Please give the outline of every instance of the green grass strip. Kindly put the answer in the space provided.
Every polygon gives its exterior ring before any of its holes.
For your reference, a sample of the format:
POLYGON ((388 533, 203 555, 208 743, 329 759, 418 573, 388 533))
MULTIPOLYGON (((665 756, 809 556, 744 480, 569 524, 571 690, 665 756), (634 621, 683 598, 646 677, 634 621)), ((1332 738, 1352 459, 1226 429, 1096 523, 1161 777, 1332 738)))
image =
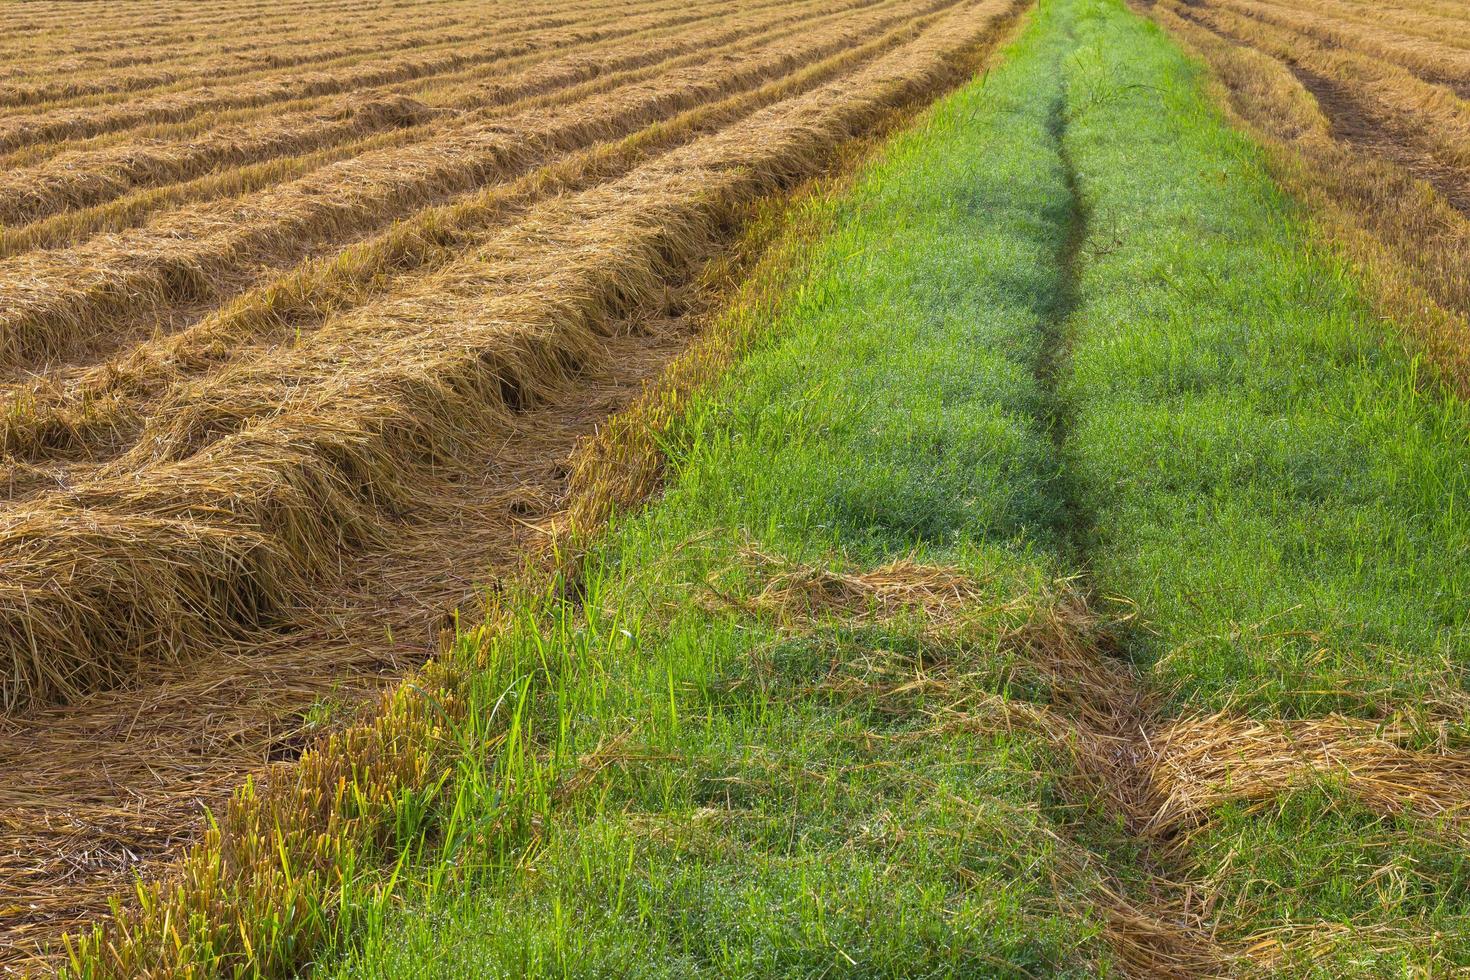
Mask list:
POLYGON ((1259 715, 1309 716, 1334 711, 1375 716, 1412 709, 1464 717, 1465 654, 1470 644, 1470 410, 1421 380, 1413 360, 1387 334, 1342 263, 1314 247, 1302 212, 1270 183, 1259 149, 1223 123, 1198 84, 1200 70, 1148 25, 1094 8, 1067 63, 1072 109, 1066 137, 1088 216, 1071 369, 1063 390, 1075 413, 1068 464, 1091 528, 1087 551, 1099 586, 1137 601, 1145 624, 1134 649, 1183 711, 1231 706, 1259 715))
MULTIPOLYGON (((1065 450, 1078 513, 1087 516, 1085 551, 1096 588, 1135 601, 1140 615, 1130 652, 1180 715, 1224 709, 1266 717, 1315 717, 1332 711, 1421 722, 1425 740, 1463 740, 1470 601, 1470 410, 1420 377, 1414 361, 1375 317, 1343 263, 1314 246, 1302 211, 1271 184, 1259 150, 1225 124, 1203 94, 1198 69, 1146 21, 1120 16, 1113 4, 1085 0, 1066 74, 1070 108, 1064 142, 1087 217, 1063 398, 1072 419, 1065 450)), ((1285 945, 1280 974, 1330 977, 1444 975, 1470 967, 1470 881, 1460 837, 1429 820, 1372 813, 1327 775, 1262 806, 1226 805, 1190 841, 1188 869, 1214 899, 1223 938, 1244 941, 1268 932, 1285 945)))

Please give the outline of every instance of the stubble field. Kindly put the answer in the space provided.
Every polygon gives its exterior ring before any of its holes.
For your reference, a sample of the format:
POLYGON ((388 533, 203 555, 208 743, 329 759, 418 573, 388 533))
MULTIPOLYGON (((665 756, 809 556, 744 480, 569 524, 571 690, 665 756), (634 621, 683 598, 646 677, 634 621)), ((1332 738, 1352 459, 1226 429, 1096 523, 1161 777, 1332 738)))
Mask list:
POLYGON ((1018 11, 1012 0, 756 3, 652 2, 606 4, 29 4, 0 31, 0 564, 0 946, 9 960, 96 910, 154 856, 174 853, 200 815, 254 768, 295 757, 308 737, 302 714, 356 702, 377 680, 422 661, 444 616, 492 567, 513 567, 558 518, 570 449, 686 343, 701 272, 755 201, 827 167, 845 142, 951 84, 1018 11))

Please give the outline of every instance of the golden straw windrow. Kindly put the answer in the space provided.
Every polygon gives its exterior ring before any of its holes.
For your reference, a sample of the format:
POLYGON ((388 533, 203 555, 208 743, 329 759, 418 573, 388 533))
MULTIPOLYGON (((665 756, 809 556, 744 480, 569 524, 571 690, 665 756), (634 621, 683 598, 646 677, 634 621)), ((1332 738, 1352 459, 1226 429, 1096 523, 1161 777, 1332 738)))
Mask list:
MULTIPOLYGON (((357 60, 377 59, 414 50, 489 43, 508 32, 549 31, 555 28, 584 29, 590 25, 573 13, 546 17, 522 10, 517 18, 467 11, 465 16, 427 18, 394 12, 365 21, 362 29, 344 37, 326 39, 309 23, 273 31, 267 39, 252 45, 236 45, 224 50, 216 41, 183 48, 143 62, 135 58, 103 59, 58 64, 39 79, 36 66, 12 66, 0 78, 17 79, 0 85, 0 106, 27 106, 63 102, 75 104, 117 101, 139 97, 143 91, 218 84, 277 73, 298 74, 308 66, 316 70, 357 60)), ((160 56, 165 46, 149 45, 160 56)))
MULTIPOLYGON (((457 11, 436 10, 431 16, 418 6, 396 7, 389 11, 327 12, 331 27, 324 29, 321 10, 295 19, 270 20, 257 15, 241 23, 215 16, 206 29, 160 36, 156 31, 134 32, 122 27, 111 27, 112 45, 100 45, 82 26, 61 29, 45 43, 29 38, 8 40, 0 35, 0 51, 13 57, 0 72, 4 79, 25 79, 32 85, 55 85, 70 77, 98 71, 153 70, 212 58, 223 66, 260 67, 290 63, 287 59, 307 53, 311 48, 410 30, 420 32, 483 23, 487 16, 504 16, 490 7, 478 12, 464 5, 457 11)), ((526 13, 537 8, 527 7, 517 13, 526 13)))
MULTIPOLYGON (((57 213, 102 203, 137 189, 163 186, 205 174, 224 176, 217 170, 304 153, 394 129, 415 131, 397 138, 405 142, 426 140, 468 120, 499 114, 522 101, 565 91, 568 102, 587 95, 579 87, 595 81, 608 85, 637 70, 656 71, 667 61, 739 43, 752 43, 777 30, 791 31, 825 13, 878 2, 863 0, 837 6, 808 2, 804 4, 757 3, 736 17, 722 18, 713 27, 660 23, 639 38, 645 42, 629 48, 624 35, 547 59, 531 58, 533 66, 509 73, 507 64, 491 81, 473 77, 428 103, 400 92, 370 96, 352 93, 310 111, 273 115, 258 122, 227 124, 194 138, 66 152, 29 168, 16 168, 0 177, 0 221, 18 225, 57 213), (435 127, 424 126, 433 119, 445 124, 435 127)), ((642 25, 629 28, 630 33, 644 33, 642 25)))
MULTIPOLYGON (((131 53, 133 63, 142 63, 173 52, 172 46, 211 46, 221 52, 248 50, 290 28, 314 25, 312 37, 324 39, 351 33, 365 24, 408 18, 431 20, 446 14, 462 20, 474 16, 474 3, 406 3, 387 8, 378 3, 318 3, 291 7, 278 4, 201 5, 181 10, 176 4, 150 14, 142 7, 111 5, 106 17, 99 17, 96 10, 72 7, 64 13, 48 17, 38 2, 32 15, 0 32, 0 46, 23 45, 27 51, 54 57, 110 50, 105 39, 142 40, 156 46, 152 50, 131 53)), ((567 4, 552 1, 516 10, 564 10, 567 4)), ((484 14, 505 13, 504 9, 490 8, 484 14)))
POLYGON ((297 755, 309 737, 300 713, 322 698, 355 704, 430 653, 444 611, 469 594, 480 568, 512 569, 564 504, 571 452, 689 342, 701 291, 754 206, 843 160, 848 146, 961 80, 1024 10, 1026 0, 632 0, 618 4, 324 3, 197 6, 165 0, 81 15, 68 4, 35 3, 0 29, 0 51, 21 51, 33 70, 2 75, 15 111, 0 126, 0 145, 13 150, 0 195, 0 677, 0 967, 37 951, 196 836, 201 806, 223 800, 246 772, 297 755), (62 801, 51 822, 33 820, 39 799, 62 801), (145 45, 148 56, 105 42, 109 34, 145 45))
POLYGON ((0 85, 0 106, 27 106, 88 98, 112 101, 132 97, 141 91, 165 88, 182 88, 191 83, 212 84, 245 76, 367 56, 380 57, 391 52, 482 41, 497 32, 487 29, 466 32, 465 25, 449 22, 449 31, 423 32, 424 24, 412 24, 419 32, 403 33, 403 28, 379 38, 367 37, 350 43, 308 46, 282 46, 279 51, 264 51, 252 57, 240 55, 183 60, 176 64, 155 64, 145 68, 131 68, 110 72, 89 71, 35 82, 16 82, 0 85))
POLYGON ((703 131, 801 91, 893 45, 923 22, 922 18, 857 46, 832 37, 822 47, 841 50, 756 88, 705 103, 644 128, 618 142, 598 144, 509 183, 497 185, 450 205, 426 209, 408 220, 333 257, 308 260, 288 275, 247 293, 176 334, 143 343, 104 364, 60 381, 27 382, 9 390, 19 409, 0 429, 0 447, 27 460, 106 456, 115 448, 117 434, 140 419, 166 388, 216 365, 242 360, 251 345, 274 344, 287 329, 295 341, 325 318, 388 288, 391 276, 444 263, 482 229, 490 228, 540 198, 613 178, 652 153, 691 139, 703 131))
MULTIPOLYGON (((262 268, 286 265, 313 248, 348 239, 488 182, 513 178, 586 146, 627 136, 638 129, 705 102, 790 73, 814 56, 825 56, 862 39, 863 24, 853 24, 824 37, 800 38, 763 50, 692 66, 566 107, 467 126, 428 143, 376 152, 326 167, 296 181, 235 200, 176 209, 134 231, 96 237, 73 248, 25 254, 0 263, 0 370, 31 369, 97 343, 91 327, 100 316, 153 322, 194 305, 222 298, 260 278, 262 268)), ((126 338, 125 329, 113 331, 113 340, 126 338)))
POLYGON ((1212 809, 1231 801, 1271 807, 1283 792, 1301 784, 1304 775, 1316 774, 1345 782, 1362 802, 1382 814, 1412 813, 1442 822, 1442 831, 1470 841, 1470 756, 1462 752, 1424 752, 1405 747, 1412 739, 1411 731, 1397 731, 1393 725, 1338 716, 1292 721, 1250 719, 1222 714, 1172 722, 1150 737, 1148 779, 1154 793, 1148 826, 1153 833, 1169 833, 1201 823, 1212 809))
MULTIPOLYGON (((958 54, 985 22, 965 3, 922 27, 912 42, 849 74, 680 148, 609 184, 547 203, 452 264, 291 343, 266 349, 257 363, 229 367, 171 396, 156 416, 170 431, 146 436, 114 465, 57 493, 17 503, 0 516, 0 548, 11 573, 0 586, 9 703, 71 697, 124 681, 140 662, 187 657, 222 639, 280 621, 341 563, 343 553, 372 543, 412 506, 418 468, 443 466, 490 433, 505 414, 535 402, 598 359, 598 333, 655 295, 665 279, 684 273, 739 204, 816 168, 825 151, 958 54)), ((427 174, 404 189, 401 168, 387 168, 384 191, 359 178, 366 203, 333 214, 323 195, 303 193, 208 223, 173 225, 164 241, 181 243, 188 260, 132 246, 116 250, 118 288, 94 272, 65 313, 31 320, 52 330, 75 329, 152 291, 155 308, 169 301, 180 268, 191 270, 178 294, 188 299, 227 271, 223 264, 200 268, 219 254, 234 262, 251 248, 440 188, 452 174, 465 185, 529 169, 551 155, 626 135, 640 126, 757 83, 788 75, 812 59, 851 47, 853 35, 841 30, 826 40, 688 70, 675 83, 622 94, 600 111, 584 111, 508 139, 504 127, 469 137, 409 171, 427 174)), ((65 290, 81 263, 72 261, 52 283, 65 290)))
MULTIPOLYGON (((509 184, 497 186, 453 205, 432 209, 332 259, 308 261, 293 274, 247 295, 178 334, 140 346, 64 385, 32 385, 11 391, 22 408, 3 430, 4 446, 25 461, 112 458, 128 445, 161 447, 152 433, 139 431, 144 418, 205 372, 222 364, 234 368, 270 350, 286 331, 298 343, 323 320, 390 288, 392 272, 427 271, 453 259, 453 248, 463 248, 538 199, 611 179, 650 155, 686 142, 711 126, 730 121, 824 81, 854 63, 894 45, 897 39, 891 33, 859 46, 843 46, 840 52, 755 89, 702 105, 646 128, 615 144, 602 144, 509 184)), ((12 499, 22 498, 12 469, 12 499)))
MULTIPOLYGON (((54 80, 45 88, 0 87, 0 98, 19 106, 31 106, 19 115, 44 115, 59 109, 104 106, 127 102, 133 104, 155 96, 217 88, 228 81, 231 89, 250 93, 249 83, 284 83, 356 67, 365 69, 386 60, 392 63, 405 54, 428 55, 485 49, 493 53, 498 42, 533 34, 548 42, 582 37, 616 18, 604 13, 598 17, 577 18, 568 16, 542 17, 525 14, 469 30, 461 23, 453 30, 425 34, 405 31, 405 26, 423 27, 413 21, 388 36, 393 40, 364 40, 359 45, 328 48, 308 46, 304 51, 298 44, 292 54, 266 57, 262 65, 231 71, 216 59, 190 59, 166 72, 155 68, 156 84, 151 84, 135 69, 116 84, 95 72, 85 76, 96 91, 84 91, 78 82, 54 80)), ((655 7, 640 12, 640 18, 657 11, 655 7)), ((687 13, 691 8, 687 4, 678 10, 687 13)), ((708 0, 702 9, 711 9, 708 0)))
POLYGON ((1470 48, 1470 42, 1458 37, 1454 29, 1458 23, 1458 18, 1416 11, 1405 5, 1398 5, 1392 8, 1377 6, 1369 7, 1340 0, 1293 0, 1287 8, 1278 5, 1277 9, 1314 13, 1325 17, 1340 27, 1366 26, 1373 28, 1385 40, 1427 39, 1435 45, 1463 49, 1470 48))
MULTIPOLYGON (((24 114, 10 113, 0 124, 0 150, 9 150, 35 142, 86 137, 148 123, 185 120, 199 113, 229 108, 256 107, 318 95, 342 93, 418 79, 474 65, 494 64, 506 59, 575 42, 580 35, 578 31, 550 32, 533 23, 520 32, 506 32, 511 36, 488 45, 453 46, 440 53, 403 56, 362 65, 351 65, 335 70, 306 71, 283 78, 268 78, 217 88, 203 88, 142 98, 135 101, 24 114)), ((608 27, 604 36, 615 36, 624 28, 608 27)))
MULTIPOLYGON (((499 82, 507 73, 556 57, 635 45, 647 34, 656 34, 705 21, 728 17, 730 8, 746 8, 735 0, 708 0, 696 9, 666 0, 641 5, 636 15, 590 14, 579 22, 579 28, 557 45, 533 46, 524 53, 497 58, 473 60, 468 67, 411 76, 406 80, 297 97, 288 93, 279 101, 246 100, 248 104, 187 113, 182 120, 135 119, 120 128, 103 127, 103 132, 86 138, 67 133, 55 139, 26 143, 9 151, 0 150, 0 159, 16 167, 32 166, 64 152, 139 144, 154 140, 191 140, 225 125, 257 122, 288 114, 340 110, 366 98, 404 95, 440 108, 451 108, 456 96, 473 91, 474 82, 499 82)), ((45 118, 56 114, 42 106, 29 115, 45 118)), ((506 30, 498 43, 523 32, 506 30)), ((92 112, 118 108, 103 106, 92 112)))
POLYGON ((59 105, 41 105, 8 113, 8 126, 0 129, 0 149, 52 140, 72 140, 126 129, 179 121, 234 108, 262 108, 334 94, 399 89, 460 73, 498 74, 506 61, 524 60, 539 52, 543 57, 618 38, 625 38, 654 26, 673 26, 738 12, 746 7, 729 0, 713 0, 681 5, 666 2, 641 4, 634 14, 599 9, 580 14, 548 17, 525 13, 502 18, 480 32, 455 40, 439 40, 415 52, 394 56, 394 47, 371 56, 342 57, 325 63, 293 64, 293 60, 232 79, 209 73, 152 91, 127 91, 79 97, 59 105))
MULTIPOLYGON (((15 282, 12 304, 0 324, 0 341, 9 342, 13 366, 27 366, 67 353, 99 317, 171 316, 199 301, 223 296, 267 264, 289 262, 309 247, 346 238, 490 179, 502 179, 532 171, 561 155, 631 133, 718 97, 788 75, 815 57, 832 57, 864 38, 859 27, 814 40, 796 40, 751 54, 685 69, 666 78, 621 90, 561 113, 535 113, 520 130, 514 121, 475 129, 406 154, 376 154, 332 167, 286 187, 225 205, 179 210, 133 234, 97 238, 75 249, 20 257, 0 267, 0 285, 15 282), (353 193, 330 198, 328 188, 350 183, 353 193)), ((879 45, 900 43, 910 26, 888 33, 879 45)))
POLYGON ((1326 45, 1351 50, 1407 68, 1424 80, 1448 85, 1452 88, 1470 83, 1470 48, 1454 45, 1446 39, 1452 36, 1448 24, 1440 23, 1438 33, 1404 35, 1379 24, 1365 24, 1348 20, 1329 7, 1284 6, 1268 3, 1244 2, 1231 5, 1236 11, 1268 25, 1274 25, 1326 45))

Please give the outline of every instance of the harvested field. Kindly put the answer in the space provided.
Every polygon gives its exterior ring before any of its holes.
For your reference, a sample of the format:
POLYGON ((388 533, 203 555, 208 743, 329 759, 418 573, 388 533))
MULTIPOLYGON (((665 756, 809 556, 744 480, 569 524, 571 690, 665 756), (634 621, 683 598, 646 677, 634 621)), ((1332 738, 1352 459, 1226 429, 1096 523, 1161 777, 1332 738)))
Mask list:
POLYGON ((197 819, 253 771, 295 758, 324 714, 346 717, 373 689, 431 653, 444 616, 486 579, 515 569, 563 511, 571 452, 687 343, 714 288, 704 270, 731 245, 752 205, 832 166, 846 145, 961 80, 1022 10, 1018 0, 839 0, 488 4, 460 2, 158 3, 103 7, 41 2, 15 8, 0 34, 0 603, 0 966, 17 966, 197 833, 197 819))

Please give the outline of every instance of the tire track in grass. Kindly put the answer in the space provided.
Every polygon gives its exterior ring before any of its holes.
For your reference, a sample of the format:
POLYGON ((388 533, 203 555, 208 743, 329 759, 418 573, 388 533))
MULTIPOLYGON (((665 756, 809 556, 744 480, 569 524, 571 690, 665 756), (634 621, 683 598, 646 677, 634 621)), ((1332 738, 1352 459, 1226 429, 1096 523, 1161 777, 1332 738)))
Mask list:
MULTIPOLYGON (((1141 696, 1129 666, 1107 652, 1107 635, 1071 588, 995 598, 994 583, 908 557, 862 571, 834 571, 761 553, 834 549, 860 563, 912 549, 933 557, 975 543, 983 576, 1030 581, 1075 564, 1089 537, 1055 464, 1068 442, 1069 423, 1054 388, 1065 367, 1068 319, 1077 302, 1076 257, 1088 235, 1075 174, 1063 155, 1071 106, 1063 85, 1071 6, 1048 5, 994 91, 981 89, 896 151, 895 170, 851 202, 851 223, 829 247, 844 257, 803 289, 785 335, 730 385, 730 396, 691 422, 690 448, 674 450, 681 477, 648 520, 669 541, 705 541, 744 527, 761 540, 705 581, 713 605, 735 611, 737 635, 776 623, 779 650, 812 642, 823 665, 788 692, 759 644, 713 687, 713 704, 678 705, 694 727, 707 710, 742 712, 743 699, 755 692, 751 715, 779 714, 793 705, 867 705, 858 725, 865 758, 803 758, 798 777, 816 771, 833 791, 824 814, 849 805, 837 787, 891 762, 871 746, 912 746, 903 771, 909 794, 929 793, 929 749, 1024 731, 1084 770, 1064 811, 1106 810, 1139 839, 1141 696), (981 615, 997 602, 1027 609, 1019 627, 967 644, 945 633, 956 606, 981 615), (928 625, 919 654, 880 630, 886 615, 908 600, 942 621, 928 625), (827 613, 839 616, 848 641, 830 650, 818 641, 827 613), (1015 700, 986 686, 993 672, 1012 678, 1015 700), (933 128, 945 134, 932 162, 923 148, 933 128), (1030 670, 1046 678, 1031 695, 1030 670), (903 729, 918 717, 933 725, 903 729)), ((1004 846, 1023 850, 1041 837, 1055 846, 1042 872, 1001 891, 1026 893, 1038 920, 1059 905, 1076 925, 1076 947, 1050 948, 1043 930, 1026 942, 967 949, 966 885, 985 881, 985 871, 957 867, 947 906, 958 925, 934 944, 971 970, 1087 970, 1099 926, 1125 976, 1215 975, 1224 960, 1165 882, 1127 885, 1098 860, 1117 840, 1093 849, 1086 818, 1062 819, 1063 832, 1033 816, 1030 832, 1004 846), (1043 876, 1052 882, 1054 906, 1030 887, 1043 876)), ((787 745, 753 742, 754 772, 711 767, 706 780, 740 787, 739 800, 697 797, 716 841, 724 829, 760 826, 756 787, 779 771, 787 745)), ((704 847, 691 856, 701 882, 751 881, 773 863, 799 861, 812 845, 779 847, 769 864, 744 835, 735 864, 707 861, 723 847, 704 847)), ((832 900, 833 937, 850 968, 882 974, 883 953, 844 929, 848 902, 832 900)), ((733 928, 725 909, 696 902, 687 914, 655 909, 638 920, 639 949, 658 948, 658 922, 694 914, 707 932, 733 928)), ((410 926, 411 940, 354 960, 352 976, 391 976, 425 939, 410 926)), ((505 902, 524 912, 509 931, 537 950, 556 943, 538 932, 537 883, 505 902)), ((539 879, 563 882, 556 848, 578 832, 564 828, 538 853, 539 879)), ((664 566, 657 540, 650 556, 635 545, 608 549, 634 570, 664 566)), ((651 781, 680 778, 679 753, 659 741, 651 781)), ((826 837, 794 803, 783 842, 826 837)), ((995 800, 981 793, 948 803, 982 825, 995 800)), ((635 807, 639 820, 670 828, 660 840, 679 839, 680 816, 635 807)), ((560 891, 557 898, 603 928, 595 898, 560 891)), ((660 698, 673 702, 688 685, 654 671, 660 698)), ((686 909, 655 877, 639 893, 686 909)), ((889 812, 911 838, 923 838, 926 822, 889 812)), ((780 947, 789 974, 804 975, 800 953, 780 947)), ((470 948, 497 930, 472 917, 470 948)), ((635 779, 645 760, 635 745, 624 756, 635 779)), ((842 848, 861 854, 872 831, 866 828, 842 848)), ((885 878, 907 879, 890 851, 885 878)), ((583 600, 585 610, 608 609, 605 595, 583 600)), ((840 715, 820 728, 842 731, 852 720, 840 715)), ((657 650, 639 650, 637 659, 659 662, 657 650)), ((598 624, 577 635, 617 633, 598 624)), ((478 968, 493 974, 494 950, 478 968)))
POLYGON ((1078 84, 1089 50, 1078 38, 1076 4, 1067 9, 1057 29, 1068 41, 1057 65, 1059 88, 1048 113, 1046 129, 1059 164, 1066 193, 1065 234, 1058 252, 1059 284, 1042 325, 1042 344, 1036 366, 1037 383, 1045 397, 1044 420, 1059 465, 1055 488, 1061 500, 1060 554, 1071 575, 1062 612, 1053 622, 1059 634, 1055 647, 1072 652, 1059 658, 1063 711, 1087 747, 1075 759, 1138 851, 1134 857, 1145 874, 1142 882, 1114 883, 1111 940, 1128 974, 1146 977, 1224 976, 1231 957, 1214 942, 1208 925, 1195 908, 1191 889, 1175 860, 1159 845, 1151 823, 1157 807, 1149 734, 1159 727, 1158 708, 1125 647, 1118 646, 1118 630, 1094 610, 1097 590, 1090 567, 1095 518, 1079 490, 1072 450, 1076 409, 1062 385, 1070 369, 1075 315, 1083 301, 1081 278, 1095 231, 1071 142, 1071 125, 1114 94, 1078 84))

